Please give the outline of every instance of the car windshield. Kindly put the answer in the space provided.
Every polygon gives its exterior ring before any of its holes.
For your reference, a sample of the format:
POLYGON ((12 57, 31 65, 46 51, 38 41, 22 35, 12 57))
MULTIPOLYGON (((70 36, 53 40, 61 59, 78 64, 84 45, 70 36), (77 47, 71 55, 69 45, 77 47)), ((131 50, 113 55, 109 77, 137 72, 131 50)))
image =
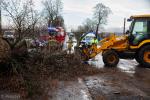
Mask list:
POLYGON ((92 40, 94 38, 90 36, 86 36, 87 41, 88 40, 92 40))
POLYGON ((6 32, 3 34, 8 35, 12 35, 14 34, 10 32, 6 32))

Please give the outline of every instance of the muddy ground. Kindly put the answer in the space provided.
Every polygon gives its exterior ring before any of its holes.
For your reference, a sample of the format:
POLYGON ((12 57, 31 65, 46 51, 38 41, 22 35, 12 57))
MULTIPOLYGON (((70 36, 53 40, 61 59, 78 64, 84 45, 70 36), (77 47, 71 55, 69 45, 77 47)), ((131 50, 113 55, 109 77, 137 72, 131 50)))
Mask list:
POLYGON ((55 84, 55 88, 53 91, 49 91, 46 99, 49 100, 150 100, 150 79, 149 74, 150 76, 150 70, 149 68, 145 68, 139 65, 138 64, 135 60, 120 60, 120 62, 116 68, 109 68, 105 66, 104 65, 103 63, 100 55, 98 55, 95 60, 96 61, 89 61, 89 64, 97 68, 102 71, 93 75, 86 76, 82 76, 75 79, 77 80, 71 81, 64 81, 54 80, 54 83, 58 83, 56 84, 58 85, 55 84))
POLYGON ((35 63, 28 63, 28 64, 33 67, 29 67, 29 69, 24 72, 22 79, 19 79, 11 76, 9 80, 7 76, 6 77, 7 81, 3 83, 1 77, 1 84, 0 89, 4 92, 0 92, 0 100, 22 100, 21 95, 17 93, 18 94, 15 94, 16 88, 21 89, 22 94, 31 95, 31 92, 33 97, 29 97, 24 100, 150 100, 150 68, 146 68, 139 65, 138 64, 135 60, 120 60, 120 62, 117 67, 112 67, 110 68, 104 65, 102 61, 101 55, 99 55, 94 59, 89 61, 88 64, 84 64, 78 57, 77 54, 73 55, 69 55, 65 54, 61 54, 55 55, 48 58, 44 66, 40 66, 35 63), (12 91, 8 93, 4 91, 5 89, 9 89, 12 91), (25 89, 29 92, 24 93, 24 89, 25 89), (25 83, 22 81, 21 80, 25 80, 25 83), (12 82, 14 84, 9 84, 12 82), (15 90, 14 92, 11 90, 15 90))

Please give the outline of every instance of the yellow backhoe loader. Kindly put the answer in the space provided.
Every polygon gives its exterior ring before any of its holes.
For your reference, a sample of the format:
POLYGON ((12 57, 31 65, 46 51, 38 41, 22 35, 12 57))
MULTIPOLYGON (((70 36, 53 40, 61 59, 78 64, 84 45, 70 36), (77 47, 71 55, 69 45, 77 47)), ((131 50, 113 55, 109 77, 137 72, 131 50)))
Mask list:
POLYGON ((150 15, 134 15, 136 16, 132 16, 127 20, 132 22, 129 30, 123 35, 121 36, 117 36, 114 34, 106 38, 105 38, 99 42, 101 46, 93 45, 87 48, 82 48, 82 54, 84 58, 85 61, 94 57, 98 54, 102 53, 103 61, 106 66, 116 66, 118 63, 120 58, 121 59, 136 59, 137 62, 145 67, 150 67, 150 15))

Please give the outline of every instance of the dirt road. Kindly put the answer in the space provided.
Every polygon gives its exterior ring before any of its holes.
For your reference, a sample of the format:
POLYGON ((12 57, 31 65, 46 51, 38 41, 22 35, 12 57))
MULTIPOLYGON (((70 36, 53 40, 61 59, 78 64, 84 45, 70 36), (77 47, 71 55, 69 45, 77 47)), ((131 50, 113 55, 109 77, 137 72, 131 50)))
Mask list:
POLYGON ((91 76, 79 77, 77 80, 73 81, 59 81, 56 90, 52 92, 49 91, 48 96, 49 94, 49 100, 150 100, 150 76, 149 78, 150 73, 150 69, 148 68, 144 68, 138 65, 136 61, 132 60, 120 60, 120 62, 116 68, 112 68, 104 67, 104 65, 103 63, 100 55, 98 55, 95 60, 96 61, 89 61, 89 64, 93 65, 93 67, 97 67, 102 70, 104 70, 105 73, 100 73, 96 75, 91 76))

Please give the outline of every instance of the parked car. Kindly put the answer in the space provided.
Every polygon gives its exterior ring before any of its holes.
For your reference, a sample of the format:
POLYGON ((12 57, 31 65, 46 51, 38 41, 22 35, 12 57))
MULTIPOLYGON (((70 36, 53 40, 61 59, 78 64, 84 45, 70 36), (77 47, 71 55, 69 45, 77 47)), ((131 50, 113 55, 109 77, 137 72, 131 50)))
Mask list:
POLYGON ((14 33, 13 31, 5 31, 3 35, 3 38, 10 39, 14 39, 15 38, 14 33))

